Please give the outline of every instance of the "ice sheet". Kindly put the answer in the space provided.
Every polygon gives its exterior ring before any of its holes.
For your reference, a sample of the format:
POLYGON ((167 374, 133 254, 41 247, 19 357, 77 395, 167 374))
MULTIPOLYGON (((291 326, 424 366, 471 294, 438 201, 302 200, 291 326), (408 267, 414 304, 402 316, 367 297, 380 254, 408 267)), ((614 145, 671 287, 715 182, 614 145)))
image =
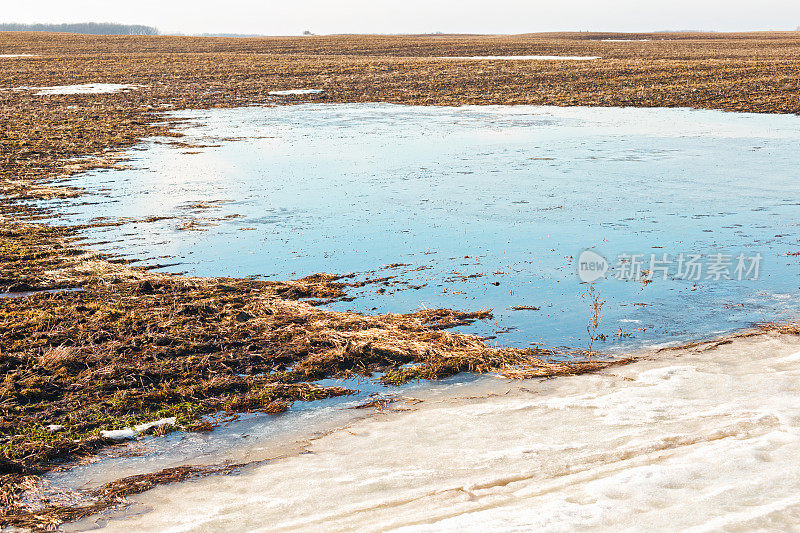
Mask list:
MULTIPOLYGON (((107 529, 118 531, 302 530, 417 531, 532 531, 693 529, 698 530, 784 530, 797 524, 800 517, 800 410, 800 368, 797 363, 800 338, 772 335, 742 339, 710 350, 672 352, 597 374, 521 383, 479 381, 465 387, 457 396, 431 394, 414 410, 370 418, 315 441, 308 452, 259 466, 237 476, 216 477, 162 487, 136 497, 138 515, 110 521, 107 529)), ((96 518, 78 525, 87 528, 105 522, 96 518)))

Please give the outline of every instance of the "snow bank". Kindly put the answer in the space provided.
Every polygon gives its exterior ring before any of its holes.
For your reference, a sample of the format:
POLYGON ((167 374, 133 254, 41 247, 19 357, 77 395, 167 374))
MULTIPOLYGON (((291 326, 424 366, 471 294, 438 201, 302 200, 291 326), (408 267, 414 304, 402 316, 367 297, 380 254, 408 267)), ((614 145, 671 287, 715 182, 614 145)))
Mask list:
POLYGON ((145 513, 107 523, 115 531, 168 530, 346 530, 457 531, 520 530, 565 531, 583 528, 600 530, 721 529, 783 529, 795 526, 800 510, 800 377, 800 338, 769 335, 744 339, 712 349, 675 351, 598 374, 529 382, 484 381, 464 386, 457 397, 433 393, 411 411, 377 415, 315 440, 307 453, 255 466, 241 475, 206 479, 160 487, 136 497, 145 513))

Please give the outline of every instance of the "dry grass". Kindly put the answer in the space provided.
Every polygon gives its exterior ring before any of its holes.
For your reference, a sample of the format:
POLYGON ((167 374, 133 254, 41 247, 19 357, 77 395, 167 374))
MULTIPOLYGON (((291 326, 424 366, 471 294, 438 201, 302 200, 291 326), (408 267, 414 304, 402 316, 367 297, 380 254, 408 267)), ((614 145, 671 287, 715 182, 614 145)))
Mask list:
POLYGON ((758 325, 758 330, 764 332, 774 332, 792 335, 800 335, 800 323, 785 323, 772 322, 768 323, 758 325))
POLYGON ((445 376, 464 371, 551 376, 601 369, 605 363, 572 364, 547 361, 552 354, 545 350, 521 350, 487 346, 479 337, 451 332, 448 328, 491 317, 490 311, 423 310, 409 314, 372 316, 329 311, 311 304, 345 297, 348 286, 361 284, 339 276, 320 274, 288 282, 190 278, 152 273, 65 246, 71 232, 26 224, 8 224, 0 238, 0 245, 17 253, 16 259, 0 263, 8 280, 20 275, 41 287, 81 286, 80 292, 39 293, 31 297, 0 299, 0 370, 5 378, 0 385, 0 474, 8 493, 4 520, 29 521, 32 514, 15 503, 25 487, 10 489, 27 474, 43 473, 57 461, 80 457, 112 443, 98 436, 98 431, 175 415, 183 429, 209 429, 203 415, 225 411, 282 412, 292 401, 320 399, 351 392, 340 387, 320 387, 312 383, 321 378, 382 374, 386 383, 445 376), (53 423, 64 427, 54 433, 45 429, 53 423))
POLYGON ((54 369, 72 365, 80 362, 81 358, 79 349, 73 346, 49 347, 39 358, 38 364, 42 367, 48 369, 54 369))
MULTIPOLYGON (((130 476, 106 484, 95 490, 84 491, 80 494, 81 500, 70 503, 47 502, 22 506, 19 512, 6 516, 5 525, 39 531, 48 531, 57 529, 62 523, 76 520, 96 514, 113 505, 124 502, 125 497, 143 492, 159 485, 177 482, 210 475, 230 473, 245 465, 234 464, 208 467, 194 466, 182 466, 165 469, 154 473, 130 476)), ((36 476, 28 476, 19 484, 26 488, 29 493, 35 493, 39 488, 36 476)), ((3 486, 0 490, 0 499, 5 491, 3 486)))

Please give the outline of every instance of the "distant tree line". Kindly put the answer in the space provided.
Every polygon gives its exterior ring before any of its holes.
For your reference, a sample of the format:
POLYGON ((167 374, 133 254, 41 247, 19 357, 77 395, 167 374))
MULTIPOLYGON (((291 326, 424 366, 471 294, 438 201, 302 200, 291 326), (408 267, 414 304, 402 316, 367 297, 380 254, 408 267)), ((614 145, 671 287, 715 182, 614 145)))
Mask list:
POLYGON ((21 31, 44 32, 55 32, 85 34, 94 35, 159 35, 158 29, 154 27, 142 25, 130 25, 111 23, 100 23, 88 22, 86 23, 41 24, 0 23, 0 31, 21 31))

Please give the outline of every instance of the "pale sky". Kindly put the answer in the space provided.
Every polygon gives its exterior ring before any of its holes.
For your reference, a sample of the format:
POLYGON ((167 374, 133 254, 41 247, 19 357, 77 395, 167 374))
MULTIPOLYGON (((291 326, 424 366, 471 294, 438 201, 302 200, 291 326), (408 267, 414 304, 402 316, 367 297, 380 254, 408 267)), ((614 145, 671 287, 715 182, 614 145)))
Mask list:
POLYGON ((345 33, 518 33, 545 31, 655 31, 669 29, 694 29, 724 31, 769 30, 793 30, 800 27, 800 0, 763 0, 759 2, 734 0, 585 0, 291 0, 282 1, 262 0, 128 0, 3 0, 0 10, 0 22, 115 22, 155 26, 165 33, 251 33, 271 35, 295 35, 307 30, 320 34, 345 33))

